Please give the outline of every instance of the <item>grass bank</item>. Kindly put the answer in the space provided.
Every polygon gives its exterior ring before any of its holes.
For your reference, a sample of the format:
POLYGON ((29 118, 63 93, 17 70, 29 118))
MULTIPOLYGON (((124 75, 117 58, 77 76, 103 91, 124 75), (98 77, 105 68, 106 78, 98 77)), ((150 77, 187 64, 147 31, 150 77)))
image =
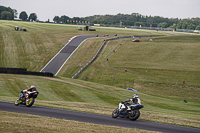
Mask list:
MULTIPOLYGON (((116 34, 121 35, 129 35, 133 32, 129 29, 125 29, 107 28, 96 27, 97 30, 92 32, 78 30, 79 25, 73 25, 55 24, 37 23, 18 21, 8 21, 0 20, 0 67, 15 67, 26 68, 32 71, 40 71, 53 56, 66 44, 67 44, 68 40, 74 36, 79 35, 107 35, 105 34, 112 35, 116 34), (22 25, 24 29, 27 29, 27 32, 17 31, 14 30, 15 26, 19 26, 20 29, 22 25)), ((134 30, 136 35, 145 34, 157 34, 158 32, 149 33, 145 31, 134 30)), ((163 33, 158 33, 159 34, 165 34, 163 33)), ((104 39, 102 37, 102 42, 104 39)))
POLYGON ((76 132, 88 133, 89 132, 98 133, 100 132, 105 133, 109 132, 110 133, 122 133, 120 132, 127 133, 135 133, 133 132, 142 133, 157 133, 155 132, 149 131, 136 129, 126 128, 111 126, 102 125, 87 123, 72 121, 67 120, 63 120, 52 118, 39 116, 24 114, 23 115, 18 113, 12 113, 8 112, 0 111, 1 118, 0 119, 1 128, 0 126, 0 132, 18 132, 22 133, 31 132, 44 132, 42 133, 50 132, 54 133, 61 132, 75 133, 76 132), (27 121, 29 122, 24 122, 27 121))
MULTIPOLYGON (((40 93, 36 100, 35 105, 66 109, 107 115, 111 115, 111 113, 117 106, 120 101, 131 98, 134 92, 126 90, 126 86, 136 89, 145 107, 141 111, 141 115, 140 119, 177 125, 200 128, 200 116, 199 81, 199 56, 199 36, 172 36, 153 38, 142 38, 140 43, 132 43, 132 39, 111 41, 107 43, 98 59, 79 76, 77 80, 70 79, 77 71, 91 60, 102 44, 105 38, 98 38, 89 39, 83 43, 68 61, 56 78, 52 78, 20 75, 12 75, 0 74, 0 100, 14 102, 21 90, 29 87, 30 85, 34 84, 40 93), (185 99, 189 102, 187 103, 181 102, 185 99), (191 42, 187 40, 196 40, 191 42), (180 39, 187 41, 179 41, 180 39), (127 72, 123 71, 127 68, 127 72), (123 45, 119 46, 120 42, 123 45), (109 57, 108 62, 106 59, 109 57)), ((79 35, 90 34, 129 35, 133 33, 135 35, 172 35, 168 33, 153 31, 109 28, 96 27, 97 31, 93 32, 83 31, 78 31, 78 25, 46 24, 23 22, 4 21, 0 20, 0 67, 13 67, 26 68, 31 71, 40 71, 43 67, 66 43, 72 36, 79 35), (22 26, 28 30, 28 32, 14 31, 14 26, 22 26)))
MULTIPOLYGON (((19 92, 30 84, 36 85, 38 90, 40 93, 36 100, 35 105, 57 108, 86 112, 106 115, 110 115, 114 109, 118 107, 119 102, 132 97, 133 93, 132 91, 125 90, 124 88, 120 88, 86 81, 80 80, 74 80, 70 78, 51 78, 32 76, 16 75, 5 75, 1 74, 0 83, 0 91, 2 92, 0 98, 1 101, 7 101, 14 102, 18 96, 19 92)), ((199 108, 200 110, 200 103, 196 100, 188 100, 188 103, 182 102, 182 99, 158 96, 159 95, 151 95, 139 92, 137 94, 139 95, 145 108, 141 109, 141 115, 139 119, 145 120, 165 123, 200 128, 200 119, 196 116, 200 115, 199 108), (188 121, 187 123, 184 121, 188 121)))

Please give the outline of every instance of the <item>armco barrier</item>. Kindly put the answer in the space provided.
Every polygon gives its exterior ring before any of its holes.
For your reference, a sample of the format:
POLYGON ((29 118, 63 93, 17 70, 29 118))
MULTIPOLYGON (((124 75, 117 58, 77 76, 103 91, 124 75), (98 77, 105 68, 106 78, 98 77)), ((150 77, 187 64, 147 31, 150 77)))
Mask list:
POLYGON ((8 73, 13 74, 11 73, 16 74, 23 73, 27 71, 27 69, 25 68, 4 68, 0 67, 0 73, 8 73))
MULTIPOLYGON (((101 47, 98 51, 96 55, 95 55, 91 61, 90 61, 76 73, 72 78, 73 79, 74 79, 82 72, 94 61, 95 61, 95 60, 98 56, 105 45, 107 41, 115 40, 119 39, 128 38, 133 38, 133 36, 127 36, 123 36, 121 37, 113 38, 105 40, 104 41, 103 45, 101 47)), ((164 36, 162 35, 148 35, 144 36, 134 36, 135 37, 153 37, 164 36)))
POLYGON ((75 78, 83 71, 94 61, 95 61, 95 60, 100 53, 103 48, 105 45, 107 41, 105 39, 104 42, 100 49, 98 51, 96 55, 95 55, 91 61, 90 61, 76 73, 72 78, 73 80, 75 78))
POLYGON ((17 74, 30 75, 43 76, 52 77, 55 76, 51 73, 47 72, 37 72, 27 71, 27 69, 25 68, 4 68, 0 67, 0 73, 11 74, 17 74))
POLYGON ((93 58, 91 61, 90 61, 76 73, 72 78, 73 79, 74 79, 82 72, 94 61, 95 61, 95 60, 98 56, 102 50, 105 45, 107 41, 115 40, 125 38, 130 38, 133 36, 124 36, 122 37, 113 38, 105 40, 104 41, 104 42, 100 49, 99 49, 97 53, 93 58))

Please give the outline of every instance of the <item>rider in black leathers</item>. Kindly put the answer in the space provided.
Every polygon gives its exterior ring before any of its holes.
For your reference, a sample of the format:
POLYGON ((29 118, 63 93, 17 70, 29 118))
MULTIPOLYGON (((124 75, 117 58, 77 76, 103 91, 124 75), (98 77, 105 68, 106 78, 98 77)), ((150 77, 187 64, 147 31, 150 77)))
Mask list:
POLYGON ((27 92, 29 91, 33 92, 31 91, 37 91, 36 87, 33 85, 31 85, 31 87, 27 89, 21 91, 19 95, 19 100, 22 100, 23 103, 25 103, 25 98, 28 98, 28 96, 27 92))

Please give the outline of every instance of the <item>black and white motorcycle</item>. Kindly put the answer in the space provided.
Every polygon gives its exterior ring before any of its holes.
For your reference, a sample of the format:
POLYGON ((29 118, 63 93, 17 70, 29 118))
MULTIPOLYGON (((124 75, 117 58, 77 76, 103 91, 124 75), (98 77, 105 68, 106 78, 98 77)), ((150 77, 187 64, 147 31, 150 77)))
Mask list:
POLYGON ((134 94, 132 99, 131 99, 124 101, 123 101, 119 103, 119 107, 113 111, 112 116, 114 118, 120 117, 121 118, 127 118, 131 120, 136 120, 138 119, 140 115, 140 111, 139 110, 145 106, 141 105, 141 101, 137 94, 134 94), (133 103, 131 103, 129 102, 133 101, 133 103))

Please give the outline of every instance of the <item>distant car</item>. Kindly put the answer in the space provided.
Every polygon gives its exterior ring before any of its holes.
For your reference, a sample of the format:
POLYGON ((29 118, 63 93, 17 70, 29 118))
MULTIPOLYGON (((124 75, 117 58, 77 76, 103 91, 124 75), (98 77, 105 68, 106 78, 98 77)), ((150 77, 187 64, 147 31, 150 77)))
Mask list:
POLYGON ((78 30, 82 30, 82 27, 78 27, 78 30))
POLYGON ((137 39, 135 39, 131 41, 135 42, 139 42, 141 41, 137 39))

